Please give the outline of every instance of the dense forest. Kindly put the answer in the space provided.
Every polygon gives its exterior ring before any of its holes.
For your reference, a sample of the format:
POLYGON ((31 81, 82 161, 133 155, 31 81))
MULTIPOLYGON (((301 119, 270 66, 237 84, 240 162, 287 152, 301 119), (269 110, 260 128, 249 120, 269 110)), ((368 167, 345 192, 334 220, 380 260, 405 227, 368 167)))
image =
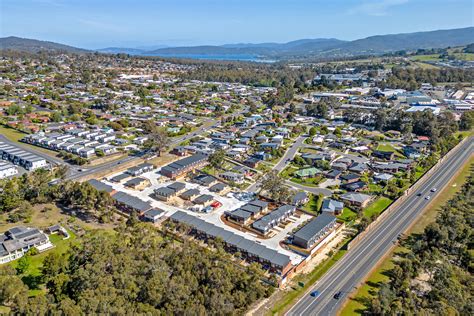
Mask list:
POLYGON ((428 225, 422 233, 411 236, 401 244, 409 250, 394 261, 395 266, 389 273, 389 281, 382 284, 376 297, 368 303, 367 313, 373 315, 474 315, 474 299, 472 295, 474 290, 473 263, 474 209, 474 174, 471 170, 470 176, 460 192, 441 209, 434 223, 428 225))
POLYGON ((83 238, 80 243, 74 246, 65 255, 49 254, 44 260, 39 283, 44 283, 48 293, 28 298, 28 287, 10 266, 1 266, 0 271, 0 304, 9 307, 14 314, 31 315, 66 314, 64 315, 95 314, 206 315, 242 315, 248 307, 257 300, 271 294, 274 288, 262 282, 263 271, 254 264, 245 268, 230 262, 229 255, 222 249, 208 250, 192 242, 178 242, 171 238, 164 237, 151 225, 130 221, 127 226, 123 225, 114 234, 94 233, 83 238))
POLYGON ((381 89, 388 88, 400 88, 408 90, 417 90, 421 85, 421 83, 430 83, 434 85, 437 83, 449 83, 470 82, 474 82, 474 70, 469 70, 454 68, 431 69, 394 67, 392 70, 392 74, 384 81, 378 83, 378 85, 381 89))

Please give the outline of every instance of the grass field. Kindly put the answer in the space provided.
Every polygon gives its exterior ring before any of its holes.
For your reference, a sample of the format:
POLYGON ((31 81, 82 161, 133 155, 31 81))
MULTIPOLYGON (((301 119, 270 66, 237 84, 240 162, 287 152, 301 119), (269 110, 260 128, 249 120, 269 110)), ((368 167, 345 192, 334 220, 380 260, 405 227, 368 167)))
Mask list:
POLYGON ((366 208, 364 210, 364 214, 367 218, 371 218, 374 215, 378 215, 389 206, 392 202, 392 200, 388 198, 384 197, 380 197, 372 203, 366 208))
POLYGON ((418 55, 410 57, 411 60, 418 61, 440 61, 439 54, 431 54, 429 55, 418 55))
MULTIPOLYGON (((0 135, 4 135, 7 138, 12 141, 17 142, 25 136, 28 134, 24 133, 23 133, 11 128, 4 126, 0 125, 0 135)), ((57 156, 58 153, 54 151, 46 149, 46 148, 39 147, 24 143, 21 144, 24 146, 29 147, 35 150, 42 152, 51 156, 57 156)))
POLYGON ((18 141, 28 134, 23 133, 11 128, 4 126, 0 125, 0 135, 3 135, 12 141, 18 141))
MULTIPOLYGON (((367 280, 347 302, 345 306, 341 310, 339 314, 343 316, 350 315, 362 315, 365 308, 364 303, 375 295, 380 283, 389 279, 385 273, 393 267, 392 258, 399 253, 407 250, 402 247, 396 247, 380 264, 369 276, 367 280)), ((460 189, 465 182, 470 173, 474 171, 474 161, 471 161, 465 165, 443 190, 441 190, 435 199, 433 199, 429 207, 424 213, 414 224, 406 234, 418 233, 423 231, 427 225, 435 221, 436 217, 441 206, 447 203, 460 189)))

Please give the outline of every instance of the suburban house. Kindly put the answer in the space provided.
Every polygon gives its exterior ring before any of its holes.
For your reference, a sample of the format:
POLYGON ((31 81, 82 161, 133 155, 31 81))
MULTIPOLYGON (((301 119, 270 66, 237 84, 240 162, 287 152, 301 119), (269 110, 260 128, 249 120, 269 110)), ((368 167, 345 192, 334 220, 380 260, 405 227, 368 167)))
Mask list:
POLYGON ((197 189, 189 189, 181 194, 180 197, 185 200, 191 201, 192 200, 198 196, 200 195, 200 191, 197 189))
POLYGON ((350 192, 352 193, 347 193, 340 196, 340 198, 350 206, 356 207, 357 208, 365 208, 371 200, 373 198, 369 195, 360 193, 356 193, 350 192))
POLYGON ((140 190, 140 191, 146 188, 151 185, 150 181, 146 178, 141 177, 137 177, 129 180, 124 184, 125 186, 135 190, 140 190))
POLYGON ((292 205, 282 205, 282 206, 259 219, 252 224, 252 227, 256 230, 265 235, 274 227, 284 221, 296 212, 296 207, 292 205))
POLYGON ((157 199, 163 201, 167 202, 173 198, 176 197, 183 192, 185 188, 185 184, 180 182, 175 182, 167 186, 155 189, 153 195, 152 193, 152 197, 157 199))
POLYGON ((202 167, 207 164, 207 156, 202 154, 195 154, 195 155, 188 157, 183 158, 177 161, 171 163, 161 168, 160 173, 172 179, 175 179, 179 177, 183 176, 187 173, 193 171, 198 168, 202 167))
POLYGON ((335 229, 336 223, 336 217, 330 213, 323 213, 318 216, 305 225, 293 234, 292 243, 297 246, 306 249, 308 249, 315 245, 318 241, 322 239, 329 233, 335 229))
POLYGON ((298 177, 299 178, 308 178, 313 177, 318 174, 321 174, 322 172, 322 171, 314 167, 310 167, 310 168, 301 169, 294 172, 294 176, 298 177))
POLYGON ((232 253, 238 252, 251 262, 257 262, 263 265, 266 269, 284 276, 293 268, 290 257, 280 253, 275 250, 266 247, 251 240, 219 227, 181 211, 178 211, 169 217, 172 221, 186 224, 193 228, 192 233, 202 236, 208 239, 214 239, 219 237, 224 243, 226 250, 232 253))
POLYGON ((228 171, 221 174, 220 175, 221 178, 227 181, 232 182, 239 184, 244 182, 244 175, 242 174, 228 171))
POLYGON ((154 223, 158 222, 164 213, 164 211, 159 209, 152 209, 143 213, 142 217, 141 215, 141 220, 146 222, 150 222, 154 223))
POLYGON ((41 252, 53 248, 54 246, 49 240, 47 235, 39 229, 21 226, 17 226, 10 229, 1 235, 0 236, 0 264, 3 264, 12 261, 21 257, 30 249, 34 247, 36 248, 41 252))
POLYGON ((342 214, 344 206, 343 202, 338 201, 331 199, 324 199, 321 209, 323 213, 326 212, 338 215, 342 214))
POLYGON ((309 202, 309 197, 307 193, 305 192, 297 192, 293 197, 291 201, 291 204, 297 206, 301 206, 309 202))
POLYGON ((142 163, 142 164, 132 167, 126 170, 126 173, 132 176, 137 176, 142 174, 153 170, 154 168, 155 167, 151 164, 147 163, 142 163))

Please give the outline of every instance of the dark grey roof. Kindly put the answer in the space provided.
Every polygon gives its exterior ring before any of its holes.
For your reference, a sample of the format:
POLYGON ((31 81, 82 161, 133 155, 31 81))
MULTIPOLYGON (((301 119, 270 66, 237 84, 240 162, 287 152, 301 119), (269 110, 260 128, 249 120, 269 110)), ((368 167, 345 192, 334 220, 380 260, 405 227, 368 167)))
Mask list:
POLYGON ((294 236, 306 241, 309 241, 316 235, 328 225, 335 221, 336 221, 336 217, 329 213, 322 213, 304 226, 295 233, 294 236))
POLYGON ((176 193, 176 191, 168 187, 162 187, 154 190, 154 193, 157 195, 165 197, 170 197, 175 195, 176 193))
POLYGON ((214 199, 212 195, 204 194, 202 195, 201 195, 195 199, 194 200, 193 202, 198 204, 202 204, 213 200, 214 199))
POLYGON ((285 217, 292 213, 296 210, 295 206, 291 205, 282 205, 277 209, 259 219, 252 224, 252 227, 262 232, 266 232, 273 227, 285 217))
POLYGON ((252 205, 257 206, 261 209, 268 207, 268 204, 270 203, 261 200, 255 199, 257 200, 253 200, 248 203, 248 204, 252 205))
POLYGON ((167 186, 169 188, 175 191, 180 191, 182 190, 187 186, 183 183, 179 182, 175 182, 167 186))
POLYGON ((133 209, 143 212, 152 208, 152 207, 149 203, 142 200, 136 197, 130 195, 126 193, 120 191, 113 195, 113 199, 119 203, 123 204, 133 209))
POLYGON ((179 211, 169 216, 173 220, 187 224, 202 232, 214 237, 221 237, 226 244, 233 246, 254 256, 267 261, 276 266, 284 267, 288 265, 291 261, 289 257, 279 253, 275 250, 268 248, 253 241, 219 227, 181 211, 179 211))
POLYGON ((86 181, 97 190, 100 191, 104 191, 110 193, 114 190, 112 186, 109 185, 95 179, 91 179, 91 180, 86 181))
POLYGON ((120 173, 122 174, 119 174, 110 179, 110 181, 115 182, 120 182, 125 179, 130 177, 130 175, 125 173, 120 173))
POLYGON ((252 213, 249 212, 242 209, 238 209, 228 213, 231 217, 233 217, 241 219, 246 220, 252 216, 252 213))
POLYGON ((247 205, 243 205, 240 209, 253 214, 259 213, 261 210, 261 208, 257 206, 249 204, 245 204, 247 205))
POLYGON ((164 213, 164 211, 159 209, 152 209, 147 211, 142 215, 148 218, 153 218, 160 215, 164 213))
POLYGON ((186 198, 190 198, 192 197, 200 194, 200 191, 197 189, 190 189, 181 194, 181 197, 186 198))
POLYGON ((125 183, 125 186, 135 186, 140 184, 145 181, 147 181, 147 179, 140 177, 135 177, 137 178, 133 178, 129 180, 125 183))
POLYGON ((193 156, 187 157, 184 158, 174 162, 162 168, 163 170, 163 168, 171 170, 181 170, 187 168, 188 166, 200 161, 208 159, 206 158, 208 157, 202 154, 194 154, 193 156))
POLYGON ((214 185, 209 188, 210 191, 213 192, 219 192, 225 189, 226 187, 226 185, 222 183, 218 183, 214 185))

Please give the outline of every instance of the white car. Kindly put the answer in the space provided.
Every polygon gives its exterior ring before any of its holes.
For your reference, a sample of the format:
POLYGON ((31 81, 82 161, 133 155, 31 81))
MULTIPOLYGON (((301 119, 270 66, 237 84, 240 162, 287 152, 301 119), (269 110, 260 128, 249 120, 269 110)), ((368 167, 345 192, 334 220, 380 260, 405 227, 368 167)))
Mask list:
POLYGON ((437 188, 433 188, 432 187, 431 192, 436 192, 437 190, 437 188))
POLYGON ((426 196, 425 198, 426 200, 430 200, 430 196, 426 196))

